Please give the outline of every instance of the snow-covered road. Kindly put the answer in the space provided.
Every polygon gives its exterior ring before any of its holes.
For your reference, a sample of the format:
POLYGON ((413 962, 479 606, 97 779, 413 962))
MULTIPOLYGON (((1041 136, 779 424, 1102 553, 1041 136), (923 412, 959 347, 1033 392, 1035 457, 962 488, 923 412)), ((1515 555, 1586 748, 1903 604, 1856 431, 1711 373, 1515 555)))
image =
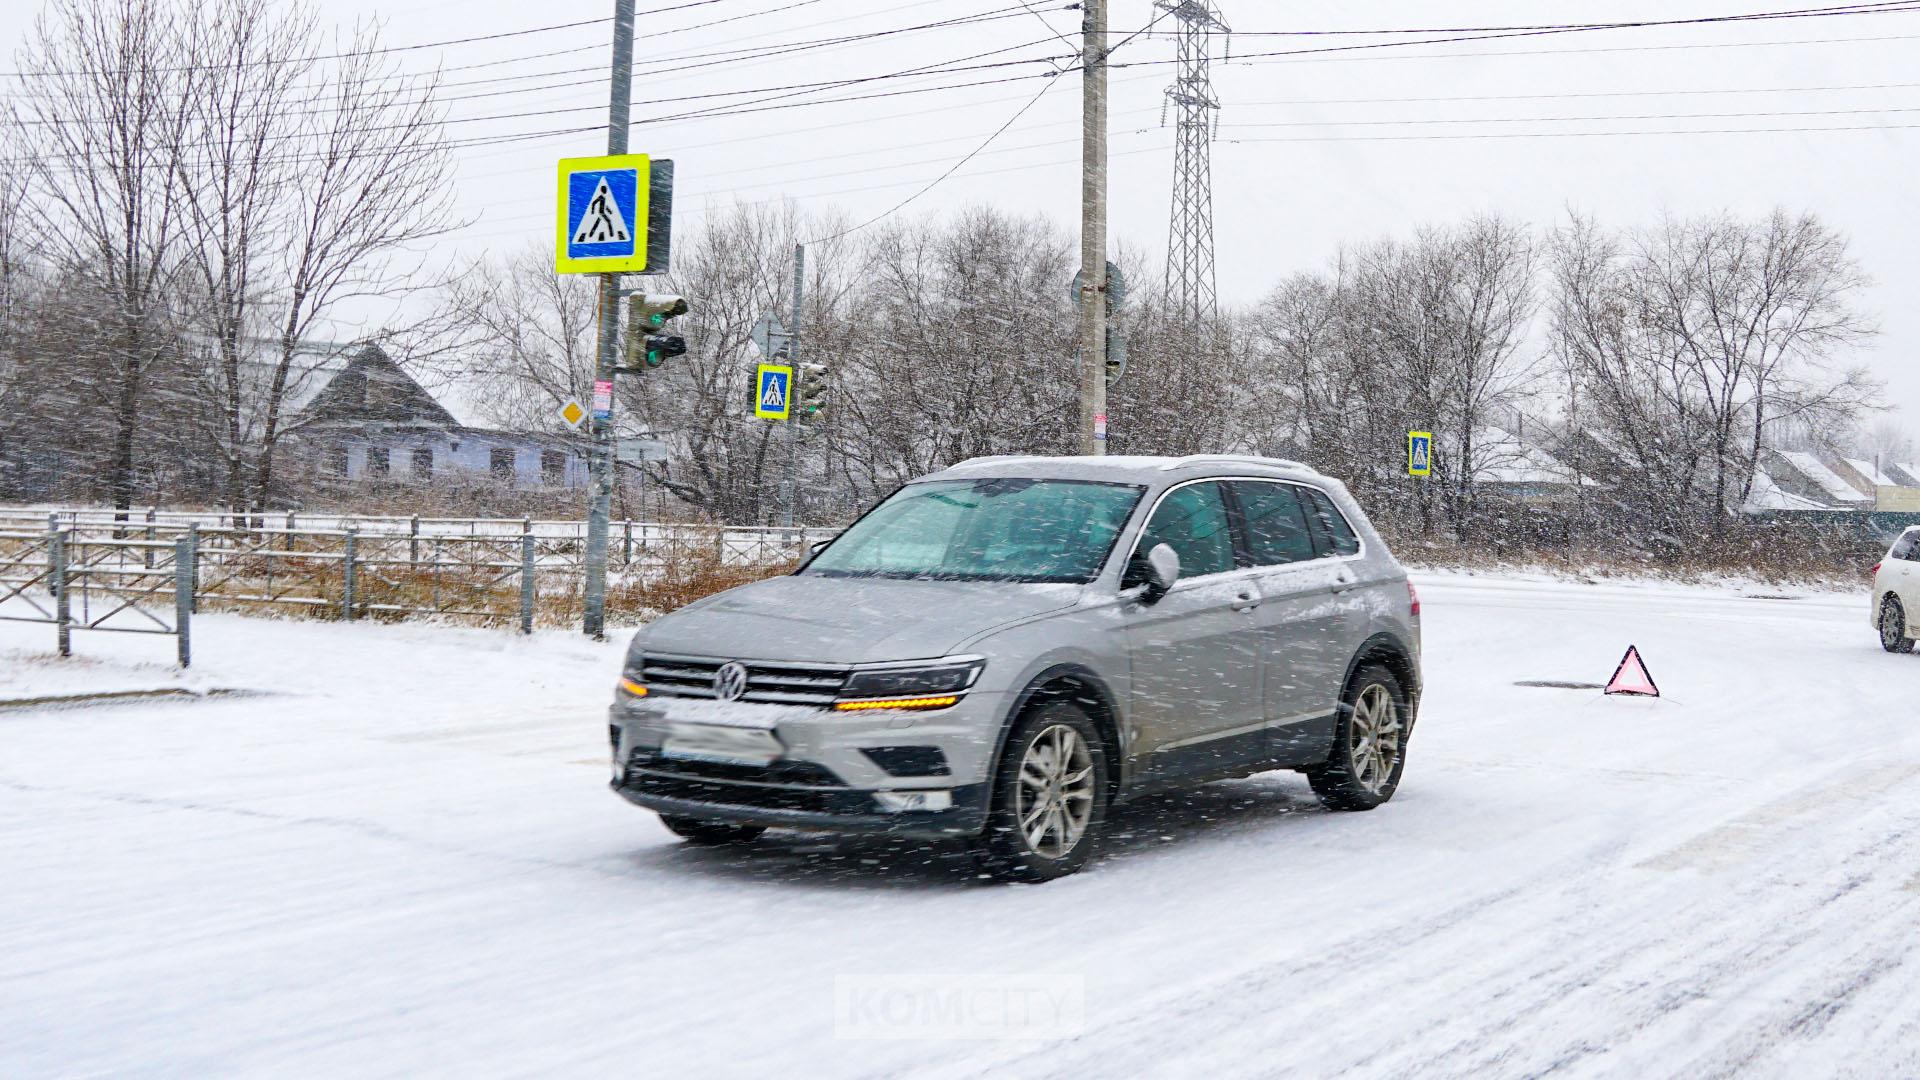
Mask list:
MULTIPOLYGON (((1119 808, 1105 857, 1081 876, 1037 888, 983 885, 956 850, 774 833, 744 851, 691 849, 607 791, 603 718, 619 650, 557 635, 201 618, 192 686, 263 690, 266 696, 0 712, 0 1076, 96 1075, 1173 1076, 1920 1076, 1920 658, 1881 653, 1857 595, 1754 600, 1734 591, 1450 576, 1424 579, 1429 694, 1399 796, 1374 814, 1323 813, 1299 777, 1278 773, 1119 808), (836 1038, 835 978, 886 975, 1062 976, 1084 987, 1084 1030, 1045 1042, 836 1038), (1637 644, 1667 696, 1655 702, 1513 685, 1522 680, 1604 681, 1628 643, 1637 644)), ((23 662, 44 628, 0 628, 0 689, 75 684, 73 672, 23 662)), ((81 637, 83 654, 163 659, 164 640, 81 637)), ((172 676, 107 663, 97 681, 165 684, 172 676)))

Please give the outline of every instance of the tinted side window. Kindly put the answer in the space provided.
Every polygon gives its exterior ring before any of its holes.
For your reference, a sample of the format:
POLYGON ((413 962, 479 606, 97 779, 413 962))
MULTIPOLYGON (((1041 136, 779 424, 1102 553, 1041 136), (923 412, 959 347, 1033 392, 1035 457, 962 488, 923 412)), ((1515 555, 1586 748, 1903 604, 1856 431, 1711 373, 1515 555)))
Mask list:
POLYGON ((1351 526, 1326 495, 1316 489, 1301 489, 1309 505, 1309 514, 1330 554, 1337 556, 1350 556, 1359 553, 1360 543, 1351 526))
POLYGON ((1148 523, 1136 550, 1143 555, 1159 543, 1168 544, 1179 556, 1182 577, 1195 577, 1235 569, 1235 560, 1227 513, 1219 483, 1203 482, 1176 489, 1160 502, 1148 523))
POLYGON ((1285 484, 1235 480, 1231 485, 1245 516, 1250 551, 1255 565, 1279 565, 1310 560, 1316 557, 1314 542, 1296 488, 1285 484))
POLYGON ((1920 531, 1909 531, 1896 542, 1889 554, 1890 559, 1920 561, 1920 531))

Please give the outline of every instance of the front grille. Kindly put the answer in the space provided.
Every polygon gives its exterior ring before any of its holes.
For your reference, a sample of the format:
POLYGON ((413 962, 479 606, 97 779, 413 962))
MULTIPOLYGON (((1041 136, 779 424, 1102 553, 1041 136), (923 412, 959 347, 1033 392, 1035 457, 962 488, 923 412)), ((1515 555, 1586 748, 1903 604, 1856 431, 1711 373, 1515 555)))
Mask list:
POLYGON ((678 760, 639 750, 632 755, 622 785, 635 793, 733 806, 827 814, 861 815, 873 811, 872 799, 867 793, 846 788, 833 773, 819 766, 800 762, 775 762, 765 767, 678 760))
MULTIPOLYGON (((831 705, 838 696, 848 677, 848 668, 742 660, 748 674, 746 691, 739 700, 756 703, 817 706, 831 705)), ((649 657, 644 660, 640 681, 652 692, 676 696, 713 699, 716 673, 728 660, 649 657)))

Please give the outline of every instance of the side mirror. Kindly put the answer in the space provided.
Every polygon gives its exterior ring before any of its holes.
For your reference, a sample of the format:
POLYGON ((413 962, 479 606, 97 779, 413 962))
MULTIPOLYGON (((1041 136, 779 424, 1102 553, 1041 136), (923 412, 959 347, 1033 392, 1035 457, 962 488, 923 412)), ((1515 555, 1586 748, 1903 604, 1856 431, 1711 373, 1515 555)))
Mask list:
POLYGON ((796 573, 806 568, 823 551, 832 543, 833 538, 815 541, 807 545, 807 551, 795 569, 796 573))
POLYGON ((1129 565, 1122 582, 1123 589, 1143 586, 1142 601, 1150 604, 1156 602, 1171 589, 1178 579, 1180 571, 1179 556, 1168 544, 1157 544, 1142 557, 1138 557, 1129 565))

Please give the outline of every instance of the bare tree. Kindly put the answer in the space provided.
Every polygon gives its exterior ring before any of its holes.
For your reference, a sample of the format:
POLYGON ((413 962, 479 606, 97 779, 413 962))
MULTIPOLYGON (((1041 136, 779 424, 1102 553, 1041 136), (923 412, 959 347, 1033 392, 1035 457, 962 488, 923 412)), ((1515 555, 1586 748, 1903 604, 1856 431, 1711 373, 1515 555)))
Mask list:
POLYGON ((300 115, 298 128, 279 152, 297 156, 299 176, 282 203, 285 215, 275 231, 285 244, 271 265, 276 272, 269 308, 273 327, 273 351, 265 384, 254 487, 254 505, 263 507, 272 494, 276 451, 290 428, 285 402, 300 345, 342 305, 360 297, 392 302, 435 285, 421 277, 421 261, 409 254, 412 246, 452 230, 452 163, 438 98, 439 76, 408 76, 389 55, 380 52, 377 31, 363 27, 338 57, 321 66, 308 92, 318 107, 300 115))
POLYGON ((36 196, 30 201, 31 219, 64 282, 98 296, 105 325, 98 336, 71 346, 92 353, 109 376, 95 392, 105 395, 112 417, 107 492, 115 508, 128 509, 135 491, 135 450, 146 392, 159 367, 177 352, 172 290, 181 267, 184 236, 177 208, 181 178, 176 159, 200 74, 170 47, 178 39, 175 9, 150 0, 54 0, 36 22, 19 62, 29 90, 16 104, 18 122, 27 134, 36 196))
POLYGON ((481 418, 508 430, 561 432, 560 409, 568 400, 588 400, 594 379, 598 296, 593 278, 554 274, 550 248, 535 243, 499 262, 487 261, 450 287, 449 313, 462 331, 464 343, 457 351, 459 379, 481 418))
POLYGON ((1855 306, 1855 297, 1867 282, 1839 236, 1815 218, 1776 212, 1758 223, 1721 215, 1694 220, 1667 220, 1653 230, 1621 238, 1577 216, 1553 238, 1554 344, 1587 417, 1622 462, 1640 506, 1659 531, 1674 535, 1696 527, 1719 533, 1729 509, 1744 504, 1772 429, 1793 423, 1844 431, 1874 400, 1878 387, 1859 368, 1837 364, 1838 356, 1872 338, 1876 328, 1855 306))
POLYGON ((260 393, 254 343, 265 309, 275 304, 276 261, 283 256, 290 224, 286 208, 297 195, 302 177, 298 138, 305 118, 299 99, 316 66, 317 40, 312 11, 299 3, 282 9, 266 0, 194 0, 181 20, 179 54, 202 63, 199 88, 189 101, 181 153, 178 158, 180 205, 194 281, 193 314, 208 356, 200 371, 218 408, 206 442, 224 458, 226 501, 238 511, 253 497, 249 465, 258 433, 252 422, 260 393))

